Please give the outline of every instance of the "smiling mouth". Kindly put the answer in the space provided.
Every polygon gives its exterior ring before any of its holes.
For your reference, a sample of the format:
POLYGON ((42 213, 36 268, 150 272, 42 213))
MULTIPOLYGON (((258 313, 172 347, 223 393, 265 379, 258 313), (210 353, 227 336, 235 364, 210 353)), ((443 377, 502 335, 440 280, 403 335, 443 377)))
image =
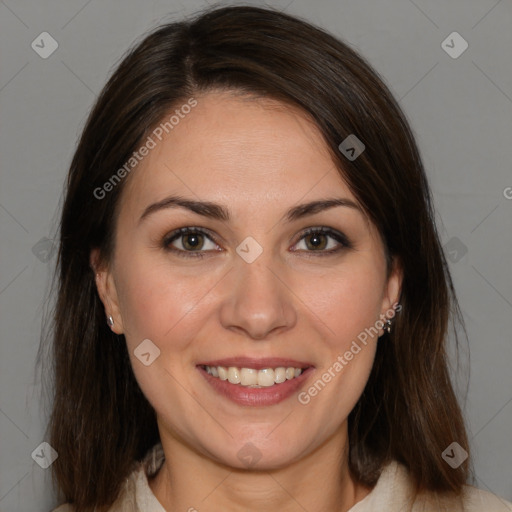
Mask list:
POLYGON ((304 369, 297 367, 282 367, 257 369, 244 367, 233 367, 200 365, 209 375, 222 381, 227 381, 232 384, 236 384, 247 387, 258 388, 269 387, 280 384, 298 377, 303 373, 304 369))
POLYGON ((275 405, 293 396, 310 378, 314 374, 315 368, 311 363, 307 363, 296 360, 280 358, 267 358, 263 359, 246 357, 233 357, 228 359, 202 362, 195 366, 218 395, 223 396, 241 406, 262 407, 275 405))

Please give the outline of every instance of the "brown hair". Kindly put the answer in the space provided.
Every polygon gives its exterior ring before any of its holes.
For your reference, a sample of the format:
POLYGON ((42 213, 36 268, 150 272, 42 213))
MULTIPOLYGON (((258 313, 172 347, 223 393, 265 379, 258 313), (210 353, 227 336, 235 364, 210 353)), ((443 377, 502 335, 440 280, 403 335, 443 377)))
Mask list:
POLYGON ((378 345, 374 367, 362 396, 349 416, 350 470, 361 483, 374 485, 384 464, 394 458, 408 468, 419 490, 459 492, 468 478, 469 460, 454 470, 442 460, 441 452, 455 440, 468 451, 464 422, 449 376, 445 345, 451 311, 460 321, 460 311, 436 229, 430 192, 420 156, 404 114, 377 73, 345 43, 297 18, 273 10, 251 7, 227 7, 209 10, 185 22, 166 24, 156 29, 126 55, 102 91, 86 123, 69 170, 60 227, 57 300, 54 317, 55 396, 50 423, 50 442, 60 455, 52 467, 60 489, 77 511, 104 510, 114 501, 133 466, 159 439, 154 411, 142 393, 133 375, 125 343, 108 328, 89 259, 91 249, 98 247, 105 262, 112 256, 117 206, 126 178, 99 201, 93 191, 104 184, 128 159, 147 134, 174 107, 194 95, 216 89, 234 90, 275 99, 297 106, 312 117, 322 134, 340 173, 381 234, 390 264, 398 261, 404 273, 400 302, 403 308, 395 320, 393 330, 378 345), (353 133, 367 146, 363 153, 351 162, 338 149, 340 142, 353 133))

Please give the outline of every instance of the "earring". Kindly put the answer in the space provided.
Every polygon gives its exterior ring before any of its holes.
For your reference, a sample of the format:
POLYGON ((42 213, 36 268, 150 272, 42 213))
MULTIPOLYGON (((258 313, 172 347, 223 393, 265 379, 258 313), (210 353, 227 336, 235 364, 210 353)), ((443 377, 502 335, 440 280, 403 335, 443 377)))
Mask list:
POLYGON ((383 330, 389 334, 390 334, 391 330, 392 323, 390 319, 387 319, 383 328, 383 330))
POLYGON ((110 327, 113 327, 114 323, 113 317, 110 314, 107 319, 107 322, 110 327))

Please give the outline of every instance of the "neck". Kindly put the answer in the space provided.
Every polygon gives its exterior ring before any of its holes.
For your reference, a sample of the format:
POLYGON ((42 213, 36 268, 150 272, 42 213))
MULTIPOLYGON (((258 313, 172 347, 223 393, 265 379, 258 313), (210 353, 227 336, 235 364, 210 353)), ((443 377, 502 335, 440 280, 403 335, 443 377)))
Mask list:
POLYGON ((231 468, 194 451, 175 438, 161 436, 166 460, 158 473, 150 482, 150 487, 157 498, 167 511, 184 510, 190 511, 207 509, 213 512, 220 511, 227 512, 243 510, 250 512, 277 510, 284 512, 306 510, 310 512, 331 511, 346 512, 369 493, 371 489, 357 483, 350 473, 348 466, 348 445, 345 424, 342 429, 311 453, 283 467, 261 471, 231 468))

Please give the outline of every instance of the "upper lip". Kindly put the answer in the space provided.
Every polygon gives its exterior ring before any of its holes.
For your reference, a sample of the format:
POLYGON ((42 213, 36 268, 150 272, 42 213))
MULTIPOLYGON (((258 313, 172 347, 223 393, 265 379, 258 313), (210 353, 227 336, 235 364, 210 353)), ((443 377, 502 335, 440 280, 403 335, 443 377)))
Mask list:
POLYGON ((227 358, 202 362, 197 365, 200 366, 217 366, 230 367, 245 368, 258 369, 284 367, 292 367, 304 369, 314 365, 310 363, 291 359, 274 357, 268 358, 230 357, 232 358, 227 358))

